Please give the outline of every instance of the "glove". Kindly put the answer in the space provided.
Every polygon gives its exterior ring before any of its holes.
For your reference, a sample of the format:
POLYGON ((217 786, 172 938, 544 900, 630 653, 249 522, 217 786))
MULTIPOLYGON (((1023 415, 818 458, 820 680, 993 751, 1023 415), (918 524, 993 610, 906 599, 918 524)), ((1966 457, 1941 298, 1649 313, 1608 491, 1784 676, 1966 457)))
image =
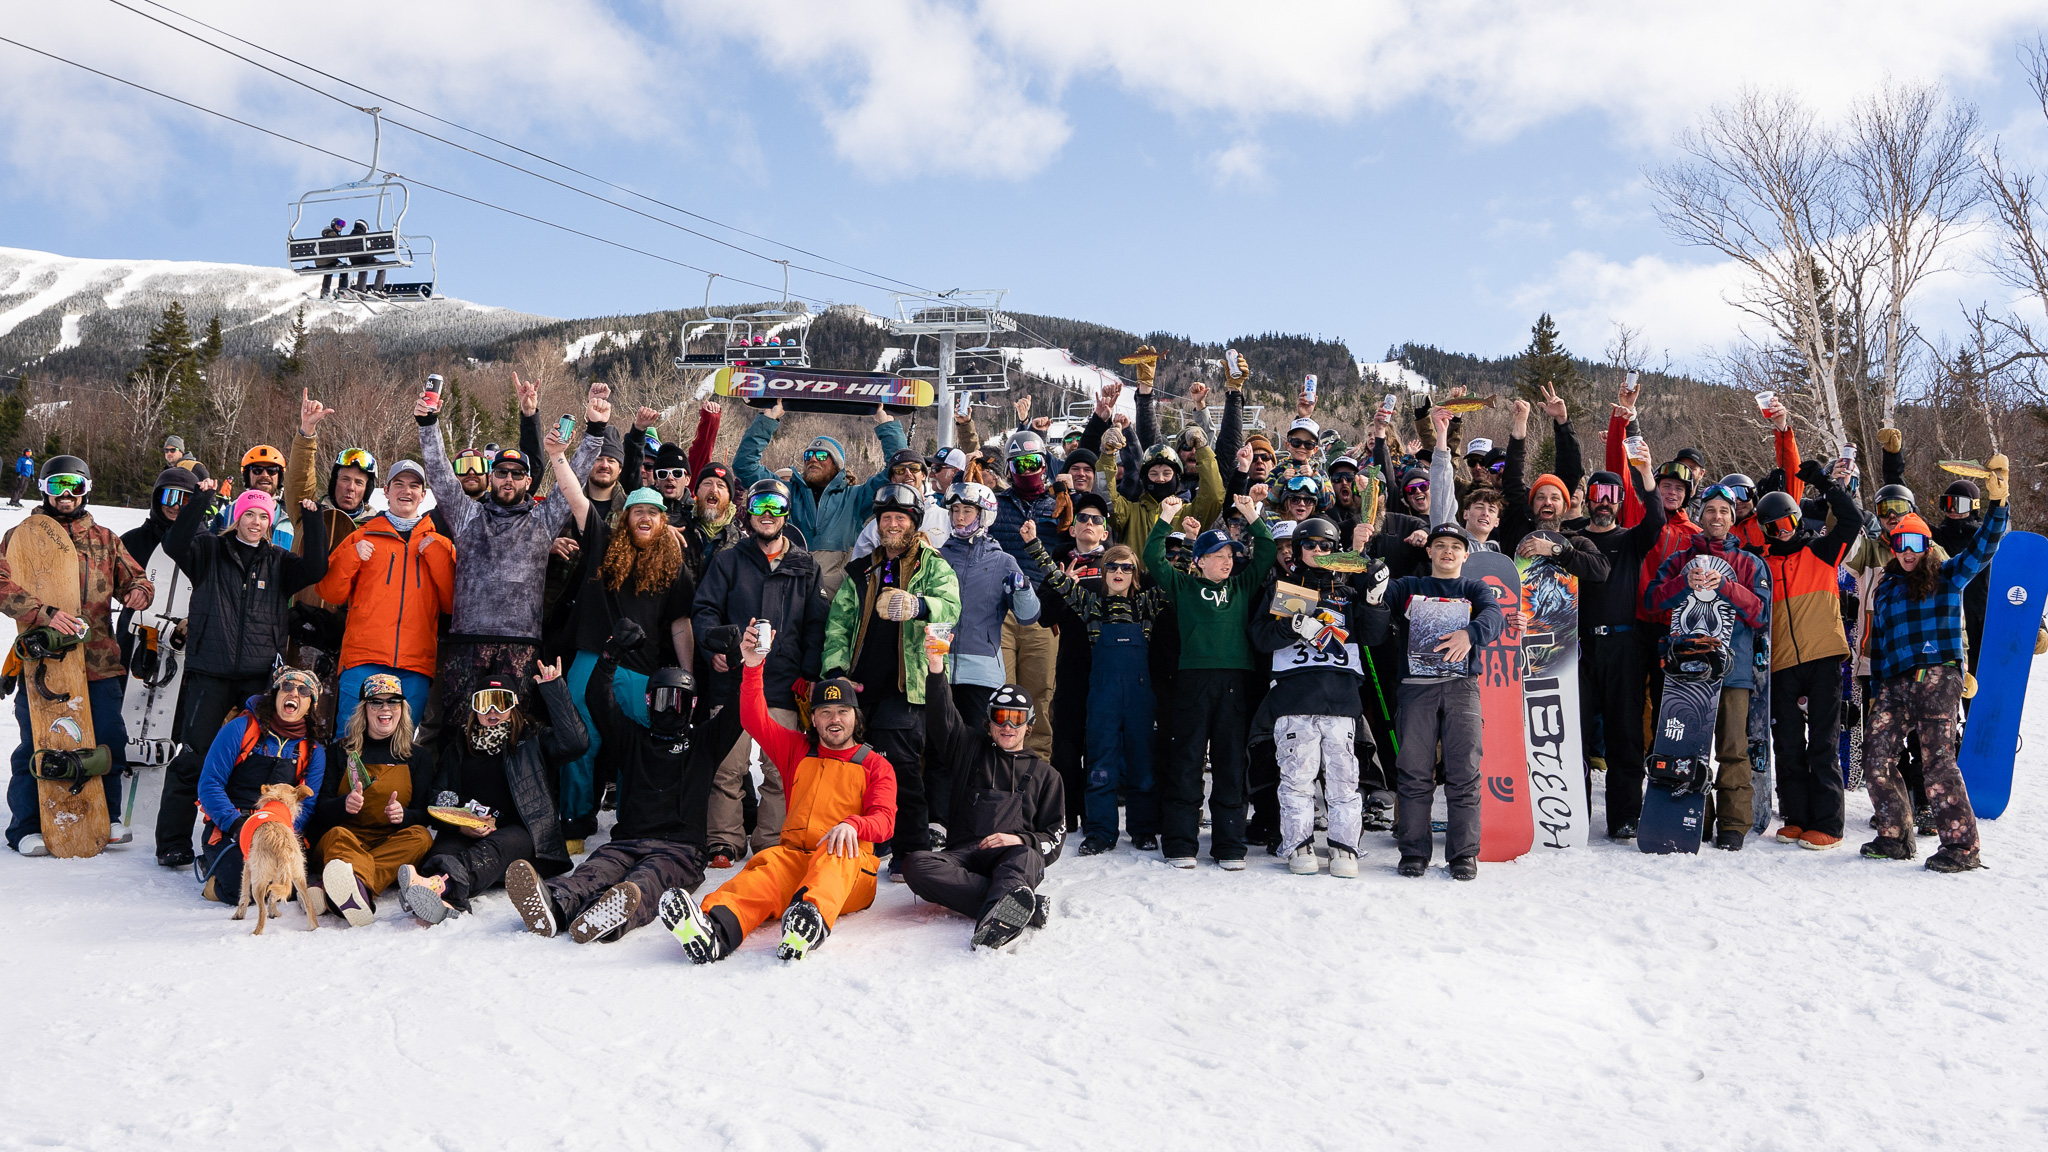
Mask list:
POLYGON ((1897 454, 1902 451, 1902 434, 1900 430, 1895 428, 1883 428, 1878 431, 1878 442, 1883 452, 1897 454))
POLYGON ((1992 456, 1986 463, 1986 468, 1992 474, 1986 478, 1984 492, 1988 502, 2004 503, 2009 497, 2009 460, 2003 453, 1992 456))
POLYGON ((731 655, 738 651, 742 628, 738 625, 724 625, 710 629, 705 633, 704 646, 706 651, 714 654, 731 655))
POLYGON ((1365 600, 1368 605, 1376 607, 1381 605, 1390 583, 1390 569, 1384 562, 1376 562, 1374 566, 1367 574, 1365 600))
POLYGON ((1827 471, 1817 459, 1806 459, 1800 466, 1797 475, 1805 483, 1818 489, 1824 489, 1832 483, 1827 471))
MULTIPOLYGON (((1140 386, 1149 386, 1153 383, 1156 372, 1156 361, 1152 362, 1140 362, 1134 366, 1136 381, 1140 386)), ((1156 350, 1149 345, 1141 345, 1133 355, 1157 355, 1156 350)))
POLYGON ((1966 672, 1964 678, 1964 685, 1962 693, 1962 699, 1973 699, 1978 690, 1978 684, 1974 676, 1966 672))
POLYGON ((899 623, 917 616, 920 603, 920 598, 899 588, 885 588, 877 595, 875 607, 877 615, 892 622, 899 623))
POLYGON ((1022 590, 1030 585, 1030 580, 1019 571, 1011 574, 1005 578, 1005 588, 1012 593, 1022 590))
POLYGON ((1295 613, 1290 619, 1290 628, 1294 635, 1305 641, 1311 641, 1322 631, 1322 624, 1314 618, 1304 613, 1295 613))
POLYGON ((948 833, 944 825, 931 821, 928 825, 928 850, 934 852, 943 851, 947 838, 948 833))
POLYGON ((606 644, 603 654, 616 660, 639 646, 646 638, 645 630, 632 619, 622 617, 615 623, 612 634, 606 644))
POLYGON ((1112 455, 1121 450, 1125 445, 1125 438, 1119 429, 1112 427, 1104 432, 1101 442, 1105 455, 1112 455))
POLYGON ((1861 724, 1861 709, 1853 700, 1844 700, 1841 707, 1841 723, 1844 729, 1853 728, 1861 724))
POLYGON ((1249 378, 1249 364, 1240 353, 1236 360, 1236 364, 1226 363, 1225 367, 1226 375, 1225 387, 1229 390, 1241 390, 1249 378), (1242 368, 1242 374, 1231 375, 1233 368, 1242 368))

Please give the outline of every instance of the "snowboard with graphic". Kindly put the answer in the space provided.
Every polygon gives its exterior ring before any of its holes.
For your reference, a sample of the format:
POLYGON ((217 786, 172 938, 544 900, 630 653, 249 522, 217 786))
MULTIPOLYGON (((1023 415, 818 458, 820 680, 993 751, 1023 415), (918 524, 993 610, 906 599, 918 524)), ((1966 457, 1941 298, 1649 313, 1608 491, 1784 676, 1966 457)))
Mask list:
POLYGON ((1525 742, 1536 843, 1556 849, 1586 846, 1590 820, 1579 708, 1579 580, 1551 559, 1517 560, 1521 573, 1521 601, 1524 617, 1521 644, 1525 742))
POLYGON ((1671 638, 1664 665, 1664 684, 1654 723, 1651 749, 1647 756, 1645 798, 1636 834, 1639 851, 1653 854, 1698 853, 1704 836, 1707 794, 1713 787, 1716 767, 1713 755, 1721 689, 1727 673, 1728 645, 1735 624, 1732 608, 1710 592, 1694 592, 1673 614, 1671 638), (1681 646, 1693 643, 1711 646, 1718 655, 1689 658, 1679 652, 1681 646))
MULTIPOLYGON (((1530 801, 1528 767, 1523 736, 1524 724, 1521 660, 1521 627, 1511 622, 1496 640, 1480 649, 1479 691, 1482 721, 1481 862, 1515 860, 1529 851, 1535 839, 1530 801)), ((1513 559, 1494 551, 1477 551, 1467 561, 1462 575, 1483 582, 1494 591, 1504 613, 1520 608, 1522 592, 1521 577, 1513 559)))
POLYGON ((159 545, 148 561, 147 574, 156 592, 152 604, 132 617, 127 625, 133 636, 130 674, 123 701, 123 715, 128 735, 127 760, 132 767, 167 765, 179 748, 171 738, 185 666, 185 625, 191 589, 190 582, 159 545))
POLYGON ((1979 819, 1997 819, 2009 806, 2026 687, 2034 657, 2033 651, 2048 595, 2048 538, 2029 532, 2009 532, 1999 543, 1990 572, 1981 651, 1975 676, 1977 685, 1958 751, 1958 763, 1972 807, 1979 819))

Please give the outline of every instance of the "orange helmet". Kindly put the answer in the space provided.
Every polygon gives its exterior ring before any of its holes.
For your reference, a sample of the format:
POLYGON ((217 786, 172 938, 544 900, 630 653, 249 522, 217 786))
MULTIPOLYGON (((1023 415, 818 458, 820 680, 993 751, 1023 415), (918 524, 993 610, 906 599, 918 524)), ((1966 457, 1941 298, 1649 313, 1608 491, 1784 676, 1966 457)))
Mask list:
POLYGON ((284 468, 287 462, 285 456, 277 449, 268 445, 257 445, 244 454, 239 465, 244 471, 253 464, 269 465, 284 468))

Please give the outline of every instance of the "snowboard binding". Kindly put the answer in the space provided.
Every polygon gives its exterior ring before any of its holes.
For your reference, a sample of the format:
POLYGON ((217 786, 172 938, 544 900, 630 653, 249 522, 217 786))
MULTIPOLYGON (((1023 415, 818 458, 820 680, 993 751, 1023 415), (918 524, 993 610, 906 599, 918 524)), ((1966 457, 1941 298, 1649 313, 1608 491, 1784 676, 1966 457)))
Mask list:
POLYGON ((1732 655, 1726 642, 1713 635, 1691 635, 1672 639, 1665 661, 1666 677, 1684 682, 1718 682, 1725 679, 1732 666, 1732 655))
POLYGON ((45 660, 60 659, 66 654, 82 645, 86 640, 90 630, 74 634, 62 631, 49 624, 22 631, 15 644, 16 655, 24 659, 45 660))
POLYGON ((113 759, 111 749, 103 744, 92 748, 65 751, 43 750, 36 752, 33 759, 33 775, 39 779, 70 783, 74 795, 82 790, 87 780, 105 775, 113 769, 113 759))

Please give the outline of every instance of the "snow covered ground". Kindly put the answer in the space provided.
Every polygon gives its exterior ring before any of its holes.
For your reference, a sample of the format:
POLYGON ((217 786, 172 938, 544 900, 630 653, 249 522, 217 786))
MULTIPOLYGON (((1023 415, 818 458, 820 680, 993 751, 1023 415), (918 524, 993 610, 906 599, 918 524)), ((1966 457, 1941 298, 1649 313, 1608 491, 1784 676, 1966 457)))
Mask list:
MULTIPOLYGON (((967 923, 892 886, 800 965, 779 964, 764 931, 722 965, 693 968, 657 926, 609 946, 530 937, 501 892, 480 899, 477 914, 425 929, 388 901, 368 929, 281 919, 260 938, 197 895, 189 873, 155 867, 149 842, 160 776, 143 775, 137 844, 82 862, 0 856, 0 978, 10 990, 0 1045, 13 1056, 0 1148, 178 1149, 253 1146, 402 1149, 1135 1147, 1546 1149, 2032 1148, 2048 1144, 2048 1008, 2035 973, 2048 939, 2048 799, 2037 784, 2048 742, 2048 667, 2037 667, 2017 797, 2009 816, 1985 826, 1986 871, 1955 878, 1854 856, 1869 802, 1852 797, 1849 845, 1828 854, 1753 842, 1743 853, 1655 859, 1609 844, 1484 867, 1477 883, 1397 879, 1390 841, 1369 841, 1359 880, 1295 877, 1261 854, 1246 873, 1177 872, 1130 851, 1052 865, 1053 924, 1004 954, 970 954, 967 923)), ((140 513, 111 510, 107 522, 126 528, 140 513)))

